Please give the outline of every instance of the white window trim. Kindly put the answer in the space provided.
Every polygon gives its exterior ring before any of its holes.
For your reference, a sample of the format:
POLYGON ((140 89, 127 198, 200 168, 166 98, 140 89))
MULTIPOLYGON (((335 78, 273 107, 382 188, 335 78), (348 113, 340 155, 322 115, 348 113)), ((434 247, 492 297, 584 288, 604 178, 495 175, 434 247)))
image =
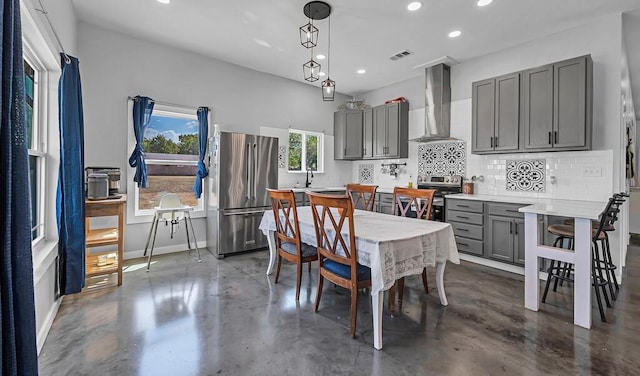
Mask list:
POLYGON ((293 128, 289 128, 287 135, 287 151, 289 147, 289 134, 293 132, 303 134, 303 143, 301 160, 302 162, 302 171, 293 171, 288 169, 288 150, 287 153, 287 172, 293 174, 307 174, 306 165, 306 143, 304 135, 309 135, 318 137, 319 140, 318 145, 318 167, 317 171, 313 169, 313 173, 324 173, 324 147, 325 137, 324 132, 319 132, 297 129, 293 128))
MULTIPOLYGON (((139 190, 136 182, 132 181, 137 169, 129 167, 127 169, 127 180, 126 185, 127 189, 127 213, 126 218, 127 224, 152 223, 154 215, 154 210, 138 210, 137 205, 139 197, 139 190)), ((163 114, 188 118, 194 118, 196 112, 190 113, 187 109, 180 107, 175 107, 158 104, 154 104, 153 115, 163 114)), ((132 116, 133 110, 133 100, 129 99, 127 103, 128 133, 128 151, 127 160, 136 143, 133 127, 133 120, 132 116)), ((203 183, 203 191, 200 200, 200 205, 191 212, 191 218, 206 218, 206 204, 207 193, 203 183)), ((151 165, 155 162, 162 162, 163 165, 197 165, 197 161, 162 161, 149 159, 144 162, 151 165)))

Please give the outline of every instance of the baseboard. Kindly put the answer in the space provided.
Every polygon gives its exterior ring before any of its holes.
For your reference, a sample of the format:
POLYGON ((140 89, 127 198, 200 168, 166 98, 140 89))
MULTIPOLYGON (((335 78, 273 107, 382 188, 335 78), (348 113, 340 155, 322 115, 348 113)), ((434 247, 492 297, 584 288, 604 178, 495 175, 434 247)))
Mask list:
POLYGON ((521 275, 524 275, 524 267, 504 263, 471 255, 462 253, 459 254, 460 259, 482 265, 509 272, 521 275))
POLYGON ((41 327, 39 332, 37 335, 37 350, 38 356, 42 348, 56 316, 62 301, 63 297, 61 297, 55 301, 48 313, 46 318, 41 327))
MULTIPOLYGON (((161 247, 155 247, 152 255, 156 255, 188 251, 188 245, 185 243, 176 245, 161 247)), ((142 250, 137 250, 124 252, 123 259, 127 260, 145 257, 144 254, 144 249, 140 249, 142 250)), ((201 253, 204 252, 208 252, 206 245, 206 241, 197 242, 198 247, 201 253)), ((195 251, 195 247, 193 250, 195 251)))

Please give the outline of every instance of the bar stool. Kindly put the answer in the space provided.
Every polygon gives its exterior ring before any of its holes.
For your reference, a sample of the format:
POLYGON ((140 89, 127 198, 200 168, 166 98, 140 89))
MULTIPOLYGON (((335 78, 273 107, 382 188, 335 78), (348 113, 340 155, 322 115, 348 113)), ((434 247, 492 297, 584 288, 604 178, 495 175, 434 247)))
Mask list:
POLYGON ((159 206, 155 208, 154 218, 148 236, 143 256, 147 256, 147 252, 149 248, 149 244, 152 244, 149 252, 146 271, 149 271, 151 259, 154 247, 159 222, 164 221, 171 224, 171 239, 175 231, 175 226, 179 224, 180 218, 184 220, 187 241, 189 251, 191 248, 191 244, 190 240, 189 227, 191 228, 191 234, 197 251, 199 262, 202 262, 190 215, 190 212, 194 210, 194 207, 182 205, 179 196, 173 193, 167 193, 161 197, 159 206), (179 215, 180 212, 184 216, 181 218, 179 215))
MULTIPOLYGON (((592 230, 592 276, 593 280, 592 284, 595 288, 596 298, 600 314, 601 321, 606 322, 606 318, 602 304, 602 299, 600 293, 601 289, 607 307, 612 307, 607 292, 608 286, 613 298, 612 284, 610 275, 612 271, 608 265, 611 260, 610 253, 607 257, 607 239, 604 228, 612 228, 617 219, 617 215, 620 211, 619 206, 624 202, 616 193, 609 201, 603 212, 600 216, 600 220, 597 228, 592 230), (600 248, 602 248, 602 257, 601 255, 600 248)), ((549 268, 547 269, 548 275, 542 299, 543 304, 545 302, 552 278, 555 280, 553 289, 555 293, 559 281, 563 281, 574 282, 571 278, 572 265, 567 263, 563 265, 560 261, 552 260, 549 268)), ((575 237, 575 230, 573 226, 565 224, 560 225, 550 225, 547 230, 557 237, 553 247, 564 244, 565 240, 569 240, 569 249, 573 249, 573 241, 575 237)))

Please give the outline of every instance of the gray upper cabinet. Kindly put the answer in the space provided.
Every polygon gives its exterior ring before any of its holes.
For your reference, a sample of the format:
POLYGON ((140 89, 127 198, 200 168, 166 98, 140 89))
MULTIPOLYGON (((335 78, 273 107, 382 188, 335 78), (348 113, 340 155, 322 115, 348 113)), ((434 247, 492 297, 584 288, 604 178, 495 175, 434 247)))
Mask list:
POLYGON ((408 110, 409 106, 407 102, 400 103, 392 103, 374 107, 373 110, 373 142, 374 146, 373 155, 374 158, 408 158, 408 110))
POLYGON ((340 111, 334 113, 334 159, 361 159, 363 155, 363 112, 358 110, 340 111))
POLYGON ((363 158, 372 158, 373 156, 373 110, 374 109, 370 108, 363 111, 363 158))
POLYGON ((588 55, 474 83, 472 103, 473 138, 472 153, 483 154, 519 151, 523 152, 546 151, 590 150, 592 133, 592 92, 593 70, 591 57, 588 55), (495 96, 491 97, 491 81, 495 96), (490 123, 494 125, 492 133, 490 129, 490 123))
POLYGON ((472 110, 473 114, 472 121, 472 151, 477 154, 507 152, 517 151, 519 147, 520 105, 520 74, 516 73, 473 83, 472 110))

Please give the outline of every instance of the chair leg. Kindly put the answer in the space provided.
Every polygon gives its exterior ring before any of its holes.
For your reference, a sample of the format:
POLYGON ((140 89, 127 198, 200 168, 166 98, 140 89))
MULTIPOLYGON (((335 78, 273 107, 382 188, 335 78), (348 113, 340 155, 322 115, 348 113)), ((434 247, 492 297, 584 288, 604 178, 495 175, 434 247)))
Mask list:
POLYGON ((314 312, 317 312, 318 310, 320 300, 323 288, 323 282, 324 278, 323 277, 320 270, 319 271, 318 284, 315 302, 314 307, 314 312))
POLYGON ((143 257, 147 256, 147 253, 148 249, 152 236, 154 229, 157 225, 157 213, 155 213, 154 216, 152 224, 150 229, 149 232, 144 252, 143 257))
POLYGON ((607 254, 606 245, 604 241, 601 241, 602 249, 602 258, 603 262, 600 264, 604 266, 604 273, 606 274, 607 282, 608 287, 611 298, 611 300, 616 300, 616 291, 614 291, 614 287, 613 280, 615 274, 613 268, 612 270, 610 260, 607 254))
POLYGON ((354 285, 351 289, 351 327, 350 332, 351 338, 355 338, 356 331, 357 315, 357 287, 354 285))
POLYGON ((190 240, 189 231, 187 220, 187 215, 185 214, 184 218, 184 222, 186 234, 187 243, 188 245, 188 249, 191 250, 191 244, 190 240))
POLYGON ((397 279, 398 291, 398 306, 399 312, 402 312, 403 299, 405 282, 405 278, 403 277, 398 280, 397 279))
MULTIPOLYGON (((199 249, 196 238, 195 233, 192 222, 189 212, 186 212, 185 214, 185 218, 188 218, 188 222, 191 228, 191 234, 193 238, 194 244, 198 255, 199 263, 202 262, 202 261, 199 249)), ((185 226, 186 228, 186 224, 185 222, 185 226)))
POLYGON ((300 300, 299 299, 301 282, 302 272, 302 265, 301 263, 297 263, 296 266, 296 272, 297 270, 296 277, 296 301, 300 300))
POLYGON ((605 239, 606 253, 610 264, 612 277, 612 281, 613 281, 616 293, 619 291, 619 284, 617 280, 617 278, 615 274, 615 265, 612 258, 610 251, 610 245, 609 241, 608 234, 607 232, 604 232, 605 236, 605 239))
POLYGON ((397 281, 395 282, 389 290, 389 311, 391 316, 395 316, 395 303, 396 289, 397 281))
POLYGON ((309 262, 308 265, 308 271, 310 274, 311 270, 311 262, 309 262))
POLYGON ((547 294, 550 286, 551 280, 554 277, 553 272, 554 266, 556 262, 556 260, 551 260, 551 262, 550 266, 547 270, 548 275, 543 294, 542 299, 542 303, 545 303, 546 301, 547 294))
POLYGON ((282 260, 282 258, 280 254, 278 254, 278 259, 276 272, 275 283, 278 283, 278 281, 280 273, 281 266, 282 260))
MULTIPOLYGON (((594 285, 597 304, 598 306, 601 319, 602 322, 606 322, 606 318, 602 304, 600 293, 597 282, 597 278, 595 274, 595 268, 593 272, 592 270, 592 277, 594 281, 594 285)), ((592 261, 592 268, 594 268, 596 263, 595 261, 592 261)))
POLYGON ((608 280, 604 276, 602 269, 602 263, 599 254, 599 249, 597 241, 592 241, 593 247, 592 246, 593 252, 592 256, 593 258, 593 267, 595 267, 594 278, 594 282, 596 289, 601 286, 603 296, 607 307, 611 308, 612 306, 607 293, 607 288, 608 280), (595 277, 597 273, 597 278, 595 277))
POLYGON ((154 228, 153 237, 150 250, 149 252, 147 266, 146 271, 149 272, 150 267, 150 263, 154 247, 156 238, 158 225, 156 221, 156 224, 154 228))
POLYGON ((424 289, 426 294, 429 294, 429 288, 428 284, 427 273, 426 268, 424 268, 422 274, 422 280, 424 289))

